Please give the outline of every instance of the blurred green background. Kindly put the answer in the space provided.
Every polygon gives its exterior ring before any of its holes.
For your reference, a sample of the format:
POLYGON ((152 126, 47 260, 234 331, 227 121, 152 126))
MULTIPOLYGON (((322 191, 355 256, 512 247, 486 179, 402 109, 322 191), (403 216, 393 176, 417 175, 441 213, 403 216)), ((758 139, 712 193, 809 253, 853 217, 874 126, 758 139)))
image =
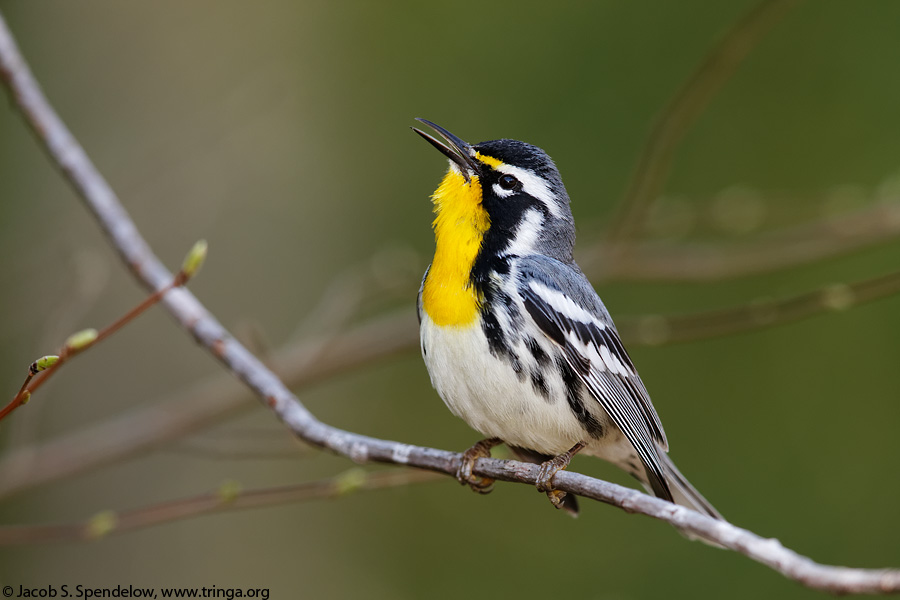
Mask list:
MULTIPOLYGON (((316 328, 307 318, 338 274, 365 272, 383 289, 353 320, 404 306, 413 318, 415 292, 432 248, 429 196, 446 168, 445 160, 407 128, 421 115, 473 142, 509 136, 542 146, 556 159, 571 195, 582 248, 598 241, 624 189, 654 117, 722 33, 754 4, 748 2, 656 1, 453 3, 0 0, 0 7, 49 98, 118 193, 158 255, 174 267, 196 238, 209 239, 211 258, 191 288, 228 328, 272 351, 316 328)), ((819 596, 740 556, 687 542, 664 524, 585 501, 580 520, 568 519, 526 486, 504 485, 482 498, 448 480, 330 500, 202 517, 88 543, 34 545, 0 550, 0 584, 267 587, 275 598, 338 597, 393 598, 519 597, 654 598, 799 598, 819 596)), ((853 566, 900 566, 900 401, 900 297, 776 328, 702 342, 631 350, 669 434, 674 460, 728 519, 823 562, 853 566)), ((900 2, 819 0, 792 10, 756 48, 684 140, 649 235, 687 241, 738 238, 883 202, 900 202, 896 181, 900 160, 900 2), (752 197, 750 216, 731 220, 735 190, 752 197)), ((54 350, 73 330, 106 324, 144 297, 8 102, 0 110, 0 385, 12 397, 30 360, 54 350)), ((212 490, 228 478, 254 489, 330 476, 352 466, 347 459, 300 450, 268 411, 249 401, 242 415, 148 454, 2 500, 2 524, 65 522, 212 490)), ((0 451, 9 452, 151 404, 221 369, 157 308, 69 367, 0 429, 0 451)), ((306 405, 327 423, 375 436, 460 451, 479 437, 448 413, 433 390, 415 349, 401 357, 336 377, 300 392, 306 405)), ((897 242, 804 268, 709 284, 606 283, 600 290, 614 317, 713 309, 873 276, 898 268, 897 242)), ((576 458, 573 469, 632 485, 627 477, 592 459, 576 458)))

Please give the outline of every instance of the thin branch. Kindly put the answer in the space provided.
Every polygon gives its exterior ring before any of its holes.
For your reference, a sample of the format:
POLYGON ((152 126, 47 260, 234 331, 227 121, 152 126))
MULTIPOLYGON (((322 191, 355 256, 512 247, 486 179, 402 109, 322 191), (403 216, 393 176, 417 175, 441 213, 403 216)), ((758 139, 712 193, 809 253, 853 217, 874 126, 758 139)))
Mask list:
POLYGON ((10 403, 0 410, 0 422, 16 409, 28 402, 32 394, 57 372, 70 359, 95 346, 118 331, 157 303, 171 289, 185 285, 201 266, 206 254, 206 241, 197 242, 188 255, 185 264, 170 283, 153 293, 114 322, 99 332, 92 329, 86 329, 72 335, 67 340, 58 355, 46 357, 34 362, 30 367, 28 377, 10 403), (48 358, 53 360, 46 364, 48 358))
MULTIPOLYGON (((46 442, 9 452, 0 459, 0 498, 117 462, 151 450, 224 420, 252 407, 253 396, 243 387, 236 385, 229 375, 216 375, 177 392, 167 398, 46 442)), ((302 388, 355 368, 370 365, 415 348, 417 336, 415 317, 410 310, 380 317, 339 335, 309 339, 283 348, 275 352, 271 361, 273 371, 293 389, 302 388)))
MULTIPOLYGON (((449 474, 455 473, 459 465, 460 454, 363 436, 329 426, 316 419, 270 370, 237 343, 189 291, 182 288, 169 293, 163 302, 176 321, 244 383, 298 436, 311 444, 326 448, 359 462, 371 461, 413 466, 449 474)), ((12 90, 13 97, 37 135, 96 217, 112 243, 140 281, 153 290, 161 289, 172 277, 151 251, 111 190, 46 101, 20 55, 4 20, 0 17, 0 76, 12 90)), ((760 562, 810 587, 836 592, 881 593, 900 590, 900 571, 857 569, 819 565, 784 548, 777 541, 764 539, 753 533, 636 491, 574 473, 563 471, 554 476, 553 483, 558 489, 598 500, 668 522, 689 533, 708 539, 760 562)), ((537 465, 490 459, 478 459, 473 470, 476 475, 534 485, 538 474, 537 465)))
POLYGON ((152 294, 113 323, 98 333, 93 330, 85 330, 70 337, 59 353, 52 365, 38 373, 33 368, 19 391, 14 397, 4 408, 0 409, 0 422, 6 417, 29 400, 32 394, 57 372, 65 364, 75 356, 99 343, 113 334, 126 324, 134 319, 156 303, 170 289, 176 286, 177 282, 173 281, 163 289, 152 294))
POLYGON ((660 114, 643 149, 623 200, 607 234, 607 241, 619 254, 619 245, 633 237, 643 222, 649 208, 659 195, 670 171, 676 147, 721 87, 733 74, 744 59, 767 32, 796 4, 799 0, 763 0, 727 32, 688 79, 660 114))
POLYGON ((767 328, 795 321, 826 312, 843 311, 865 303, 900 293, 900 270, 849 284, 832 284, 816 290, 778 299, 765 299, 726 309, 674 316, 648 315, 643 317, 618 319, 619 329, 625 339, 645 345, 657 345, 685 342, 724 336, 736 333, 767 328))
MULTIPOLYGON (((181 390, 168 398, 47 442, 18 449, 0 458, 0 498, 120 461, 157 448, 219 422, 251 407, 251 394, 233 385, 230 377, 219 375, 181 390)), ((617 319, 620 332, 629 346, 671 344, 766 328, 824 313, 846 309, 900 292, 900 272, 849 284, 836 284, 787 298, 759 301, 736 307, 685 315, 649 315, 617 319)), ((403 311, 380 317, 346 332, 329 337, 309 339, 283 347, 273 353, 272 369, 291 389, 299 389, 355 368, 374 363, 414 349, 418 340, 415 320, 410 311, 403 311)))
POLYGON ((607 243, 599 243, 578 254, 579 265, 596 281, 699 282, 724 280, 772 272, 845 255, 894 240, 900 235, 900 208, 895 204, 877 204, 836 219, 831 218, 757 236, 746 242, 698 244, 654 242, 625 245, 618 256, 614 257, 612 248, 607 243))
POLYGON ((430 471, 408 470, 392 470, 362 473, 355 469, 335 477, 294 485, 246 491, 224 489, 218 492, 208 493, 121 512, 104 511, 84 521, 65 524, 51 524, 0 526, 0 546, 10 546, 67 541, 85 541, 211 514, 274 506, 320 499, 334 499, 360 491, 369 491, 446 479, 439 474, 430 471))

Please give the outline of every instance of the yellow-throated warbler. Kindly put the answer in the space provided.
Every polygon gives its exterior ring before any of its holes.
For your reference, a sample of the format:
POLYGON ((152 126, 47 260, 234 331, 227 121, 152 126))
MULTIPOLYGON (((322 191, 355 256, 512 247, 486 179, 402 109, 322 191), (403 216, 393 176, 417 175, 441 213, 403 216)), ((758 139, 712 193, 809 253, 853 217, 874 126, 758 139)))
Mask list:
POLYGON ((659 417, 603 303, 572 258, 575 233, 569 198, 554 163, 542 149, 519 141, 504 139, 470 145, 436 124, 417 118, 438 133, 443 142, 418 129, 412 128, 450 159, 450 168, 434 195, 436 252, 423 280, 418 299, 421 349, 433 385, 451 411, 488 438, 466 451, 457 478, 484 494, 494 483, 471 473, 476 458, 489 456, 491 446, 507 443, 520 458, 542 464, 537 486, 558 506, 577 514, 575 498, 552 489, 551 480, 579 452, 603 458, 634 476, 657 496, 717 518, 722 518, 682 475, 667 456, 668 445, 659 417))

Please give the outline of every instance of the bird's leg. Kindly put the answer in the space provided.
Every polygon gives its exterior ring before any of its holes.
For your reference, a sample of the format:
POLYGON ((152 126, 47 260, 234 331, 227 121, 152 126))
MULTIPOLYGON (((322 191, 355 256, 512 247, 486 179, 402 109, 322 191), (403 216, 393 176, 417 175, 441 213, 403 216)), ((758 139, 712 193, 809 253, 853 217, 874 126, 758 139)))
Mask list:
POLYGON ((579 442, 566 452, 555 457, 541 464, 536 482, 536 486, 539 491, 545 492, 550 500, 556 508, 562 508, 563 500, 566 496, 566 492, 554 489, 552 484, 552 480, 556 473, 566 468, 575 454, 582 450, 585 446, 584 442, 579 442))
POLYGON ((464 452, 456 476, 459 482, 464 485, 469 485, 473 491, 483 494, 486 494, 492 491, 494 480, 489 478, 477 476, 473 474, 473 470, 475 461, 480 458, 489 458, 491 455, 491 449, 496 446, 504 442, 499 438, 489 438, 480 441, 464 452))

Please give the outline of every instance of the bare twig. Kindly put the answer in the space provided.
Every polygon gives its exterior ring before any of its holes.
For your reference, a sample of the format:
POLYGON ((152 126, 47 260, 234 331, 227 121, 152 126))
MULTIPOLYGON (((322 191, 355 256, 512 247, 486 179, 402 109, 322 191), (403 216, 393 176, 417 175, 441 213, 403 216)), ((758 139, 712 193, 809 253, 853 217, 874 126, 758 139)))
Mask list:
POLYGON ((578 255, 579 265, 596 281, 700 282, 737 278, 794 267, 844 255, 896 239, 900 232, 900 205, 880 203, 836 219, 831 218, 757 236, 746 242, 696 244, 653 242, 626 245, 618 256, 613 257, 611 247, 604 243, 596 244, 578 255))
POLYGON ((209 514, 265 507, 313 500, 338 498, 359 491, 375 490, 445 479, 438 473, 408 469, 359 473, 355 470, 327 479, 282 487, 242 491, 225 490, 166 502, 122 512, 104 511, 86 521, 66 524, 0 526, 0 546, 9 546, 66 541, 89 540, 104 536, 123 533, 209 514))
POLYGON ((709 53, 660 114, 644 147, 620 207, 607 234, 607 240, 618 256, 620 244, 633 237, 645 217, 648 209, 658 196, 669 173, 675 149, 683 137, 714 96, 767 31, 773 27, 798 0, 764 0, 732 27, 709 53))
MULTIPOLYGON (((413 466, 449 474, 455 473, 459 465, 460 454, 363 436, 329 426, 317 420, 273 373, 235 341, 190 292, 182 288, 168 294, 163 302, 176 321, 262 399, 293 432, 311 444, 329 449, 359 462, 372 461, 413 466)), ((139 280, 152 290, 161 289, 172 277, 151 251, 105 181, 47 102, 21 56, 4 21, 0 17, 0 75, 12 92, 14 99, 40 140, 93 213, 114 246, 139 280)), ((559 489, 605 502, 668 522, 687 532, 709 539, 758 561, 810 587, 837 592, 880 593, 900 590, 900 571, 855 569, 819 565, 784 548, 777 541, 764 539, 753 533, 636 491, 574 473, 563 471, 554 476, 553 483, 559 489)), ((537 465, 480 458, 472 471, 481 476, 534 485, 538 474, 537 465)))
POLYGON ((759 300, 744 305, 721 310, 674 316, 648 315, 643 317, 619 319, 619 329, 625 339, 634 340, 643 345, 657 345, 706 339, 774 326, 795 321, 825 312, 847 310, 861 304, 900 293, 900 271, 895 271, 884 275, 848 284, 832 284, 813 291, 778 299, 759 300))
MULTIPOLYGON (((231 377, 219 375, 180 390, 166 399, 35 446, 28 446, 6 454, 0 461, 0 498, 110 464, 159 447, 253 407, 252 396, 246 389, 236 385, 231 377)), ((350 369, 373 364, 415 347, 417 337, 415 317, 410 310, 379 318, 339 335, 304 340, 275 352, 271 361, 274 372, 293 389, 302 388, 350 369)))

